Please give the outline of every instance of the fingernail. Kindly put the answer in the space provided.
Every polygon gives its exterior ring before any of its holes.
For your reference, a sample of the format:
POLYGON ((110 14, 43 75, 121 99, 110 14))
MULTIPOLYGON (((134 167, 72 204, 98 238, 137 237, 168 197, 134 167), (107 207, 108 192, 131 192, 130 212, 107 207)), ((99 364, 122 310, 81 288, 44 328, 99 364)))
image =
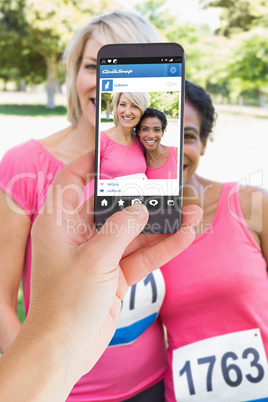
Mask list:
POLYGON ((203 209, 202 208, 198 206, 199 212, 198 210, 199 216, 199 218, 202 219, 203 217, 203 209))
POLYGON ((191 224, 191 226, 195 227, 196 225, 197 227, 202 220, 203 218, 203 210, 199 207, 197 207, 195 214, 196 215, 195 217, 196 221, 191 224))
POLYGON ((133 204, 133 205, 127 208, 130 212, 135 214, 139 216, 140 219, 143 219, 148 217, 148 211, 145 205, 141 203, 136 203, 138 204, 133 204))
POLYGON ((196 226, 202 221, 203 217, 203 209, 199 207, 199 214, 197 220, 196 226))

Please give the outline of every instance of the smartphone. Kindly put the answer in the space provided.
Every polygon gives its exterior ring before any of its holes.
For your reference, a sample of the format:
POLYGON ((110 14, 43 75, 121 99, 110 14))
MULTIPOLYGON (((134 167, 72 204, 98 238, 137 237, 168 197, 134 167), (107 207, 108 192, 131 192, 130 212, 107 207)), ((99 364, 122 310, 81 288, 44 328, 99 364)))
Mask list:
POLYGON ((95 226, 99 229, 112 214, 135 203, 143 203, 149 209, 149 220, 142 233, 172 233, 178 230, 181 224, 183 153, 184 86, 185 82, 185 59, 183 47, 176 43, 148 43, 144 44, 127 44, 105 45, 100 49, 97 59, 96 131, 94 209, 95 226))

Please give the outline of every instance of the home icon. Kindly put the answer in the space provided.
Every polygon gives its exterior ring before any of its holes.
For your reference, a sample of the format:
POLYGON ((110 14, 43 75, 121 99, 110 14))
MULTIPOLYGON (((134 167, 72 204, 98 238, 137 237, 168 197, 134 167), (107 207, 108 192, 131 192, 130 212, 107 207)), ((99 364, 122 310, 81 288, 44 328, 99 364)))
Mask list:
POLYGON ((101 202, 101 206, 103 206, 107 207, 108 203, 109 202, 105 199, 104 198, 101 202))

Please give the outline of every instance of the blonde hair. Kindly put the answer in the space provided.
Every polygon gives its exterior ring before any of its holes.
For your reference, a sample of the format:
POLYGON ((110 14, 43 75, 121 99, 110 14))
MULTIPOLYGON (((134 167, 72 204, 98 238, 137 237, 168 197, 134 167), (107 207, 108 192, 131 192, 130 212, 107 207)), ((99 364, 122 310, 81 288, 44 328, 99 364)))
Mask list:
POLYGON ((82 113, 76 86, 77 77, 81 63, 85 46, 88 40, 93 37, 103 45, 107 44, 128 43, 140 43, 159 42, 160 40, 152 25, 139 15, 130 12, 120 11, 115 11, 109 13, 103 14, 95 18, 88 24, 76 32, 74 36, 66 48, 64 55, 64 59, 66 67, 66 80, 68 120, 74 125, 76 125, 82 113))
POLYGON ((118 125, 119 121, 117 113, 118 106, 120 101, 121 95, 125 95, 131 102, 139 108, 141 112, 141 117, 149 105, 149 97, 147 93, 145 92, 119 92, 114 96, 113 101, 114 125, 118 125))

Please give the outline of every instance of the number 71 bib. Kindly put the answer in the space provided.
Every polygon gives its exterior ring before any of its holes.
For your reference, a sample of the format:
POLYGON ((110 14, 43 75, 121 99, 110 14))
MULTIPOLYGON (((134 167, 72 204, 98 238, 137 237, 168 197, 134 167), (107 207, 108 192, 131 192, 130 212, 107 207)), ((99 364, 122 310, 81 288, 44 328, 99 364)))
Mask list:
POLYGON ((253 401, 268 402, 268 369, 267 360, 259 329, 254 329, 211 338, 191 344, 173 351, 173 375, 174 389, 177 402, 207 402, 211 401, 216 402, 244 402, 253 401))

